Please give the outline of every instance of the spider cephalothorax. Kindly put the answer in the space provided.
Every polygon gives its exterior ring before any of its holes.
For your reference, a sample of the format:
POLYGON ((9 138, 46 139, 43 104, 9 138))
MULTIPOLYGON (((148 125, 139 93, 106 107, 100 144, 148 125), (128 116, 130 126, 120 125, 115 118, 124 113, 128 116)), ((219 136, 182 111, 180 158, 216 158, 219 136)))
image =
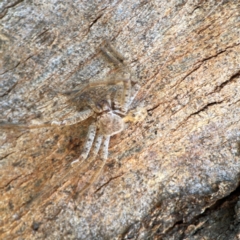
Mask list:
POLYGON ((98 106, 98 109, 99 113, 96 120, 97 130, 101 134, 104 136, 111 136, 116 134, 120 132, 124 129, 124 122, 122 118, 118 115, 115 112, 112 108, 110 99, 107 100, 102 100, 98 106))
POLYGON ((103 113, 97 118, 97 125, 99 129, 99 132, 104 136, 112 136, 120 132, 124 129, 124 122, 122 118, 118 115, 114 113, 111 111, 103 113))

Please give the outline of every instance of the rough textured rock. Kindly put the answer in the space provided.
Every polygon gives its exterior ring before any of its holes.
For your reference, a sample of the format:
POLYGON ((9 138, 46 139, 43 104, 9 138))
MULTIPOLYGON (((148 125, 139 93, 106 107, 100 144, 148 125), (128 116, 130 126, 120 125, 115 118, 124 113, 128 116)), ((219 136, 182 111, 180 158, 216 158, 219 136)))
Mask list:
POLYGON ((110 64, 105 61, 99 50, 105 38, 124 56, 141 87, 131 109, 147 110, 148 117, 127 124, 127 130, 111 138, 109 158, 99 179, 81 195, 76 195, 75 190, 83 188, 92 177, 101 163, 100 158, 72 169, 70 163, 80 155, 90 119, 71 127, 45 128, 24 130, 17 127, 8 129, 2 124, 0 131, 0 239, 195 239, 240 239, 239 215, 240 129, 240 6, 239 0, 207 1, 198 0, 152 1, 115 0, 91 1, 11 1, 0 2, 0 117, 2 122, 31 124, 59 119, 74 112, 77 107, 55 91, 70 91, 79 88, 91 79, 103 79, 114 73, 110 64))

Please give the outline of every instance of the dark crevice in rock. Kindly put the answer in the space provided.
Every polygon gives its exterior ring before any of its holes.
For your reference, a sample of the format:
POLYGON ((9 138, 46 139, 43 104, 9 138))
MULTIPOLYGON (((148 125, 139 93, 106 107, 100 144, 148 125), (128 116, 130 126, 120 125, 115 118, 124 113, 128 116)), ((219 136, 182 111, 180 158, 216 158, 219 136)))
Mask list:
POLYGON ((229 49, 235 48, 233 47, 240 45, 238 44, 234 44, 230 46, 228 46, 224 49, 219 51, 215 54, 205 58, 200 61, 201 63, 202 61, 202 63, 207 61, 213 58, 216 58, 217 57, 228 50, 229 49))
POLYGON ((240 71, 237 72, 230 77, 230 78, 223 82, 219 85, 215 87, 213 91, 209 92, 206 96, 211 95, 213 93, 219 92, 218 93, 227 85, 232 82, 237 78, 240 76, 240 71))
POLYGON ((151 112, 158 108, 160 105, 161 104, 156 104, 158 105, 151 107, 153 108, 147 109, 147 112, 151 112))
POLYGON ((160 212, 159 206, 157 206, 151 211, 155 216, 147 216, 143 218, 141 222, 136 222, 129 226, 121 236, 121 240, 128 239, 138 239, 141 230, 150 233, 146 239, 162 239, 166 240, 174 236, 176 237, 171 239, 183 240, 190 236, 196 236, 201 231, 208 231, 211 235, 214 230, 217 232, 213 234, 218 234, 218 229, 211 229, 212 223, 210 222, 215 221, 218 225, 218 222, 225 218, 226 221, 229 225, 229 229, 231 224, 234 224, 235 218, 234 214, 234 210, 235 206, 239 199, 240 193, 240 181, 235 190, 228 195, 218 200, 213 204, 209 207, 206 208, 204 212, 194 217, 190 221, 186 222, 182 220, 178 220, 162 234, 162 226, 161 221, 156 221, 155 224, 148 224, 149 220, 152 222, 150 219, 157 218, 159 210, 160 212), (222 216, 226 211, 228 214, 226 218, 226 214, 222 216), (218 211, 219 213, 216 217, 215 215, 218 211), (192 226, 193 230, 189 230, 192 226), (155 234, 151 234, 154 230, 155 234), (219 214, 221 216, 219 219, 219 214))
POLYGON ((179 127, 180 127, 185 123, 193 116, 197 115, 201 112, 205 111, 206 110, 210 107, 215 105, 220 104, 224 101, 223 100, 221 101, 215 101, 207 104, 195 112, 194 112, 187 117, 181 122, 180 123, 174 130, 175 131, 179 129, 179 127))
POLYGON ((220 92, 222 88, 223 88, 229 83, 232 81, 234 81, 234 79, 240 77, 240 71, 239 71, 233 75, 227 80, 223 82, 218 86, 214 89, 214 92, 220 92))
POLYGON ((224 101, 215 101, 210 103, 209 103, 206 105, 202 107, 202 108, 195 112, 189 115, 189 117, 185 120, 187 120, 191 117, 195 115, 197 115, 201 112, 206 110, 211 106, 219 104, 223 102, 224 101))
POLYGON ((17 1, 13 1, 6 4, 7 5, 2 7, 4 8, 0 9, 0 19, 4 17, 7 13, 8 9, 13 7, 22 2, 24 1, 22 0, 15 0, 17 1))
POLYGON ((122 174, 111 178, 106 182, 96 189, 95 192, 96 193, 101 190, 104 186, 108 185, 111 181, 116 179, 124 175, 125 174, 122 174))
MULTIPOLYGON (((229 224, 229 226, 234 223, 235 218, 233 212, 234 214, 234 208, 239 199, 240 193, 240 183, 239 181, 238 185, 235 190, 228 195, 222 198, 223 199, 218 199, 214 204, 207 208, 206 208, 204 212, 196 216, 188 222, 182 223, 184 222, 177 222, 163 235, 166 237, 174 235, 174 233, 178 232, 179 240, 183 240, 187 237, 195 235, 199 235, 198 234, 201 230, 210 231, 212 225, 212 221, 219 222, 223 219, 229 224), (190 232, 186 230, 190 225, 196 228, 190 232), (225 212, 229 213, 228 219, 226 216, 225 212), (223 215, 222 218, 219 218, 219 214, 223 215), (179 232, 180 233, 185 233, 180 236, 179 232), (219 213, 218 215, 217 213, 218 211, 219 213), (210 227, 210 229, 207 228, 210 227), (208 221, 211 220, 210 222, 208 221)), ((219 231, 221 230, 220 228, 219 231)))
POLYGON ((103 13, 101 14, 94 19, 89 26, 89 29, 91 29, 91 28, 103 15, 103 13))

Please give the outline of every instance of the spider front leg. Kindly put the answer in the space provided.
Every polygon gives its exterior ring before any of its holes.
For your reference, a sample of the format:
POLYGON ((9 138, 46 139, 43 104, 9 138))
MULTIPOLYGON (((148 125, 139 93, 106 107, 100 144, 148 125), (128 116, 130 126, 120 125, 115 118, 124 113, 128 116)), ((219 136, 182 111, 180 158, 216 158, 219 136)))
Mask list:
MULTIPOLYGON (((120 83, 124 84, 123 85, 123 92, 122 90, 119 99, 115 98, 114 102, 115 104, 115 105, 119 106, 120 110, 125 113, 126 111, 127 113, 128 108, 132 101, 133 100, 132 95, 132 91, 131 80, 126 79, 122 78, 120 79, 108 78, 106 79, 100 80, 98 81, 90 82, 83 87, 76 95, 75 97, 75 95, 71 98, 75 98, 77 95, 78 94, 82 93, 88 89, 93 87, 111 85, 116 85, 120 83)), ((93 109, 97 112, 98 112, 98 109, 93 109)), ((134 87, 135 85, 139 86, 140 85, 135 84, 134 87)), ((135 98, 136 94, 136 92, 134 95, 135 98)))
POLYGON ((124 66, 124 57, 118 52, 114 49, 108 41, 106 41, 105 40, 103 48, 102 46, 101 49, 102 52, 109 62, 112 62, 116 67, 121 68, 124 66))
POLYGON ((131 94, 130 101, 127 107, 128 109, 129 107, 130 106, 132 102, 135 98, 141 87, 139 84, 135 84, 132 88, 131 90, 131 94))
POLYGON ((132 87, 131 85, 129 86, 126 84, 124 89, 122 89, 115 93, 114 100, 113 100, 115 108, 114 112, 118 113, 119 114, 126 115, 127 112, 132 102, 140 89, 140 85, 136 84, 132 87))
POLYGON ((130 104, 135 96, 135 94, 133 98, 130 96, 134 95, 132 93, 131 87, 132 89, 131 82, 131 78, 132 74, 131 72, 124 62, 124 57, 114 49, 113 48, 109 43, 106 39, 104 45, 101 49, 101 50, 107 59, 111 62, 117 67, 122 70, 123 76, 123 81, 122 79, 123 85, 123 91, 122 91, 120 100, 116 99, 115 104, 118 108, 119 107, 121 112, 126 113, 130 104))
POLYGON ((123 113, 127 112, 128 108, 129 104, 130 106, 131 92, 131 81, 129 80, 127 81, 125 81, 124 84, 124 88, 122 96, 122 100, 121 103, 122 103, 121 107, 121 111, 125 112, 123 113))

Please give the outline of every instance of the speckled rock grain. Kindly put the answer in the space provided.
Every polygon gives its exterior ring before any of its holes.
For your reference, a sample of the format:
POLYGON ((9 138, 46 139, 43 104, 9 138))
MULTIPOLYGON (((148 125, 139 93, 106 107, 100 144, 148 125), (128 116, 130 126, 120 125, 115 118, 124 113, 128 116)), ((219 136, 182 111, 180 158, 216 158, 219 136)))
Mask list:
POLYGON ((112 67, 103 59, 99 50, 102 43, 106 38, 125 57, 141 88, 132 105, 132 109, 139 107, 147 111, 147 117, 137 122, 128 122, 125 131, 111 138, 108 161, 99 179, 81 196, 73 198, 74 184, 81 188, 93 176, 97 166, 102 163, 100 159, 72 170, 69 164, 80 155, 90 119, 74 126, 55 128, 43 128, 28 130, 0 128, 0 239, 7 239, 195 239, 240 239, 239 218, 240 126, 240 6, 239 0, 225 1, 144 1, 114 1, 51 1, 1 1, 0 9, 0 120, 15 123, 30 123, 60 119, 74 112, 75 107, 54 91, 70 91, 76 89, 89 80, 105 78, 112 67))

